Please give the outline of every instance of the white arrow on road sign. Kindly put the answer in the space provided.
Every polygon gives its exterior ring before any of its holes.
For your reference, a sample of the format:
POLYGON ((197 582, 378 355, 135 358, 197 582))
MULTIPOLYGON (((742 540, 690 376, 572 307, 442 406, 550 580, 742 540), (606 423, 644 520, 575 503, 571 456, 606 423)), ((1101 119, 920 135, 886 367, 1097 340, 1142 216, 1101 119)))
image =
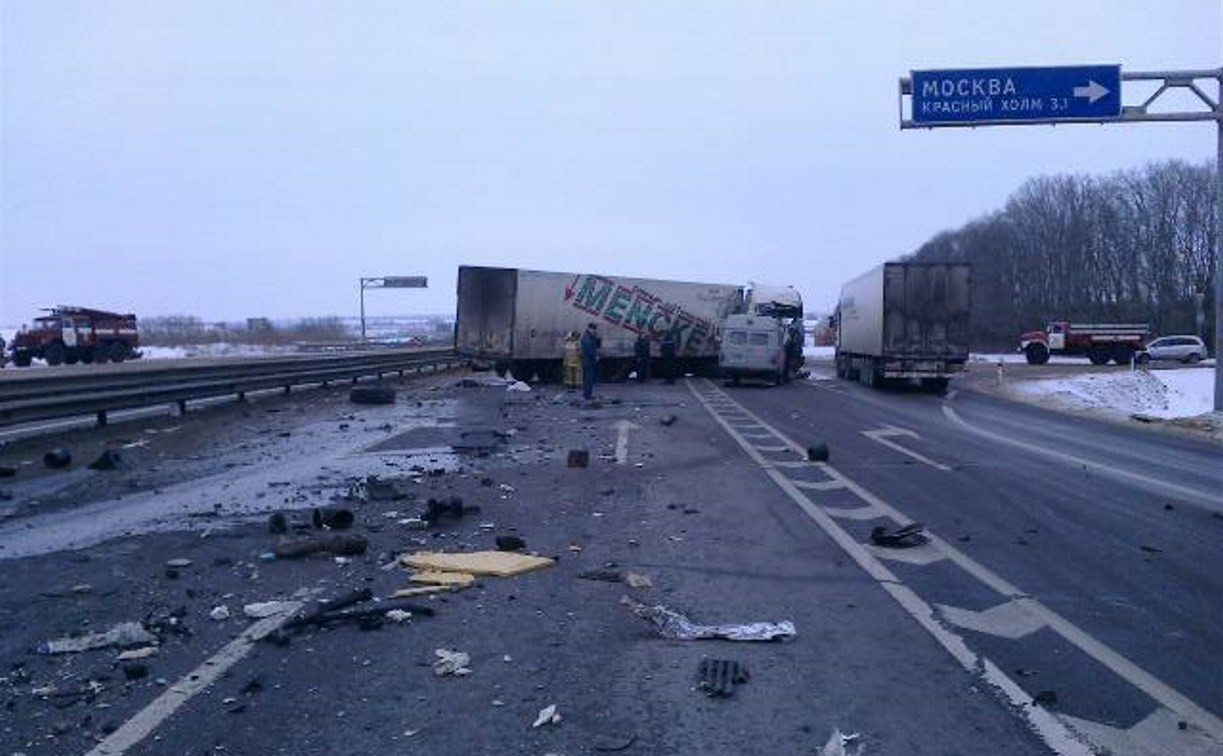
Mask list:
POLYGON ((1073 88, 1073 93, 1075 97, 1080 97, 1087 98, 1090 103, 1094 103, 1101 98, 1108 94, 1111 91, 1093 80, 1089 80, 1088 86, 1077 86, 1073 88))

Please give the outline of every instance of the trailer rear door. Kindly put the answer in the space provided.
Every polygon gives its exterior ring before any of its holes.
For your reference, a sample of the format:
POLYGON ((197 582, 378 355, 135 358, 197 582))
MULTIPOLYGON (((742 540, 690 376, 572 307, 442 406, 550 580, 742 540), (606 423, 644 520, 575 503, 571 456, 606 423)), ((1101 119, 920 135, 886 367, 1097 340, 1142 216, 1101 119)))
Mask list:
POLYGON ((457 295, 458 305, 456 317, 456 350, 463 355, 490 359, 509 358, 512 353, 515 304, 517 290, 518 270, 511 269, 461 266, 459 270, 457 295))

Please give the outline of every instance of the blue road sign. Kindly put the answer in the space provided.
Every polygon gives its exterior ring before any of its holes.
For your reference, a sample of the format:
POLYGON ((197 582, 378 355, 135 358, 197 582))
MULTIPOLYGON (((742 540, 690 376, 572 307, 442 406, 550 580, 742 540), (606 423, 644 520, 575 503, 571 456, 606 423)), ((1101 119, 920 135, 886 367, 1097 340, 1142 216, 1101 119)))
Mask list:
POLYGON ((1119 65, 1092 65, 1086 66, 911 71, 912 121, 914 125, 964 125, 1025 122, 1097 121, 1120 117, 1121 111, 1121 73, 1119 65))

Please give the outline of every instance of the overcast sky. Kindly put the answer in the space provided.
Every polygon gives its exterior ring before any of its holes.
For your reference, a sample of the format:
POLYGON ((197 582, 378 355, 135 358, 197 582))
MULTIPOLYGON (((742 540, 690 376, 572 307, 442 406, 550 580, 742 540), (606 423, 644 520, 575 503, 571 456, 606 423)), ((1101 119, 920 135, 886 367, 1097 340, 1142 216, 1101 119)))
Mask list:
MULTIPOLYGON (((795 284, 814 310, 831 304, 842 281, 998 207, 1027 177, 1055 173, 1105 173, 1169 159, 1213 161, 1216 141, 1213 124, 1025 126, 902 132, 898 127, 897 79, 914 69, 1119 63, 1128 71, 1219 67, 1223 62, 1223 5, 1217 0, 782 2, 401 2, 6 0, 0 5, 0 323, 17 323, 52 303, 82 304, 154 315, 188 313, 210 319, 356 314, 358 276, 427 275, 430 289, 373 292, 366 298, 371 313, 453 312, 457 265, 480 264, 739 283, 750 280, 795 284)), ((1127 87, 1125 103, 1141 99, 1127 87)))

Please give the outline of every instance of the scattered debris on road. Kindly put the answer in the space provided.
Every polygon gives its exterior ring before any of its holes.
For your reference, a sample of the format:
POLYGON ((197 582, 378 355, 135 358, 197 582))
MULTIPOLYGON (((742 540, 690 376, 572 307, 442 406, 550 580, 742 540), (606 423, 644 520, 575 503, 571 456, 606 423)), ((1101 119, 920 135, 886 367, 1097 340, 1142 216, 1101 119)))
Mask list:
POLYGON ((114 450, 108 449, 103 451, 99 457, 87 467, 90 469, 101 471, 113 471, 125 469, 129 466, 120 453, 114 450))
POLYGON ((514 576, 526 572, 551 566, 555 563, 553 559, 511 552, 495 551, 479 551, 463 553, 418 552, 401 556, 400 563, 416 569, 466 573, 473 575, 488 575, 502 577, 514 576))
POLYGON ((567 460, 567 467, 572 468, 587 468, 589 465, 589 450, 573 449, 568 451, 567 460))
POLYGON ((340 556, 351 556, 364 554, 369 544, 365 537, 357 535, 332 535, 314 537, 293 541, 284 542, 276 545, 273 550, 275 557, 280 559, 289 558, 298 558, 318 553, 329 553, 340 556))
POLYGON ((436 570, 427 569, 414 574, 409 578, 412 582, 456 588, 465 588, 475 583, 475 575, 469 572, 436 570))
POLYGON ((69 467, 72 462, 72 456, 67 450, 58 448, 47 451, 43 457, 44 466, 50 469, 63 469, 69 467))
POLYGON ((37 649, 39 654, 73 653, 112 646, 124 647, 154 644, 158 639, 138 622, 122 622, 103 632, 88 633, 83 635, 52 640, 40 644, 37 649))
POLYGON ((672 414, 673 415, 667 415, 663 417, 659 420, 660 425, 665 426, 670 426, 674 424, 677 420, 677 416, 672 414))
POLYGON ((546 707, 541 709, 532 725, 532 728, 538 728, 542 726, 550 724, 554 725, 560 723, 561 717, 558 712, 556 704, 551 704, 546 707))
POLYGON ((226 605, 222 604, 215 607, 209 612, 209 617, 215 621, 223 621, 229 619, 231 615, 230 611, 226 605))
POLYGON ((606 582, 619 583, 623 581, 624 577, 620 571, 608 569, 594 569, 583 571, 576 576, 582 579, 606 582))
POLYGON ((466 676, 472 673, 470 666, 470 657, 467 653, 442 649, 435 649, 435 654, 439 659, 433 663, 433 671, 436 676, 466 676))
POLYGON ((807 447, 807 460, 813 462, 827 462, 829 459, 829 449, 826 443, 821 441, 813 444, 807 447))
POLYGON ((316 529, 342 530, 350 528, 355 521, 355 517, 351 510, 340 508, 325 508, 314 508, 312 515, 312 521, 316 529))
POLYGON ((737 641, 767 641, 792 637, 797 633, 792 621, 772 622, 757 622, 737 624, 703 625, 692 622, 687 616, 661 605, 650 606, 624 596, 619 600, 638 616, 654 624, 660 635, 665 638, 680 640, 711 639, 718 638, 737 641))
POLYGON ((246 604, 243 608, 243 613, 249 618, 256 619, 260 619, 283 613, 291 609, 295 604, 291 602, 272 600, 274 601, 258 602, 246 604))
POLYGON ((385 405, 394 404, 396 400, 396 391, 394 387, 382 385, 374 385, 372 386, 361 386, 353 387, 349 393, 349 400, 353 403, 367 405, 385 405))
POLYGON ((745 684, 749 678, 748 669, 737 661, 705 658, 699 662, 697 678, 697 687, 710 697, 731 697, 735 684, 745 684))
POLYGON ((624 575, 624 582, 630 587, 636 589, 647 589, 653 586, 651 579, 646 575, 630 572, 624 575))
POLYGON ((154 645, 131 649, 121 652, 115 659, 120 662, 131 661, 152 657, 159 653, 159 647, 154 645))
POLYGON ((819 756, 857 756, 861 751, 859 741, 861 736, 857 733, 842 734, 839 729, 834 729, 829 738, 819 752, 819 756))
POLYGON ((518 551, 526 547, 525 541, 520 537, 513 535, 503 535, 495 537, 495 543, 498 550, 505 551, 518 551))
POLYGON ((921 545, 927 543, 930 539, 923 533, 924 527, 921 523, 913 522, 894 530, 890 530, 884 526, 877 526, 872 529, 870 537, 872 542, 877 545, 890 548, 907 548, 921 545))

